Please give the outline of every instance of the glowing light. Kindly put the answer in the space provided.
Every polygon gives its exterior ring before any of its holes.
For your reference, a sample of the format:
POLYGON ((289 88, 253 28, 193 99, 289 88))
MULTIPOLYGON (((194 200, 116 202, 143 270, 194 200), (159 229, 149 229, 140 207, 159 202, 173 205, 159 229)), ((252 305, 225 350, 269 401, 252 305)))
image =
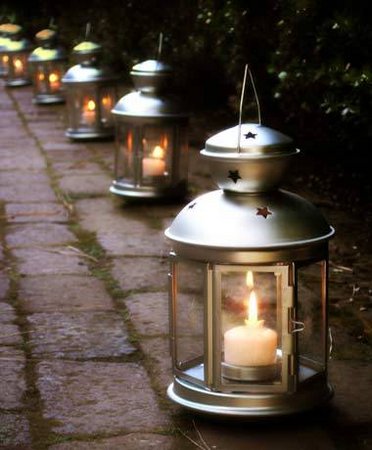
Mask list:
POLYGON ((152 151, 152 156, 153 158, 162 159, 164 156, 164 150, 161 146, 157 145, 156 147, 155 145, 153 152, 152 151))

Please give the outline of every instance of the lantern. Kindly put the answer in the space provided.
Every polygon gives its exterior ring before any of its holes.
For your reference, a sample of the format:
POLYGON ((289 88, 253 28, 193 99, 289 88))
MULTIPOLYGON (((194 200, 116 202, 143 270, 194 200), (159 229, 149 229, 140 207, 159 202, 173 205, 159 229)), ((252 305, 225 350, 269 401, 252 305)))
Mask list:
POLYGON ((164 233, 172 244, 170 279, 171 340, 174 380, 168 389, 168 396, 177 403, 191 410, 216 415, 259 417, 289 414, 313 408, 330 399, 333 391, 327 380, 327 362, 329 354, 329 336, 327 310, 328 241, 335 232, 320 212, 304 198, 278 188, 289 162, 298 152, 290 138, 277 131, 259 124, 247 123, 223 131, 209 138, 201 155, 208 160, 214 178, 220 189, 201 195, 184 207, 164 233))
POLYGON ((187 192, 187 125, 188 119, 185 113, 180 112, 179 101, 167 93, 167 86, 171 80, 172 70, 170 66, 158 60, 148 60, 133 66, 131 73, 136 90, 122 97, 112 110, 115 120, 116 132, 115 178, 110 188, 111 193, 128 198, 171 198, 182 197, 187 192))
POLYGON ((101 53, 101 46, 95 43, 88 41, 84 41, 73 48, 73 53, 79 62, 69 69, 61 79, 66 89, 67 112, 68 128, 65 134, 68 137, 75 140, 81 140, 113 137, 114 131, 111 110, 117 99, 117 84, 118 78, 112 74, 109 70, 103 67, 99 63, 99 57, 101 53))
POLYGON ((32 47, 30 42, 26 39, 21 37, 21 32, 22 30, 20 26, 12 24, 5 24, 5 29, 9 36, 6 39, 0 52, 3 68, 3 74, 5 78, 5 86, 12 87, 22 86, 30 84, 31 82, 29 74, 28 61, 28 57, 32 47))
POLYGON ((0 76, 3 77, 7 75, 8 71, 8 65, 9 57, 6 52, 7 51, 7 47, 10 41, 11 36, 20 32, 20 26, 10 23, 5 23, 0 25, 0 76))
POLYGON ((65 51, 56 45, 57 36, 55 31, 50 29, 44 29, 36 34, 36 40, 40 45, 30 54, 29 59, 30 67, 32 72, 34 89, 34 103, 41 104, 59 103, 64 102, 64 97, 62 87, 62 77, 65 72, 67 57, 65 51))

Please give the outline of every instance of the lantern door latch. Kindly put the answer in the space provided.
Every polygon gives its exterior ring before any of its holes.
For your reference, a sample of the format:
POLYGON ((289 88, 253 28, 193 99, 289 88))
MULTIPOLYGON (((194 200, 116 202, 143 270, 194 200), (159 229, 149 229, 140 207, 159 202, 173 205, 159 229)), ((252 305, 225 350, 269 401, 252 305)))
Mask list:
POLYGON ((289 333, 293 334, 295 333, 302 332, 305 328, 305 323, 296 319, 295 308, 289 308, 289 333))

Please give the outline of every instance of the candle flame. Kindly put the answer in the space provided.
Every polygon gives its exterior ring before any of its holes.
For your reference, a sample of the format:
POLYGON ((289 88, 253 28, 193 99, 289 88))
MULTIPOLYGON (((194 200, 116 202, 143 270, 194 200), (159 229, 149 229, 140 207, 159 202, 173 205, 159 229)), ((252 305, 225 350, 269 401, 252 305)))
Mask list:
POLYGON ((258 321, 258 308, 256 295, 254 291, 255 290, 252 290, 249 297, 248 310, 248 320, 250 323, 254 323, 258 321))
POLYGON ((23 68, 23 64, 21 60, 19 59, 15 59, 14 62, 15 69, 22 70, 23 68))
POLYGON ((154 149, 152 153, 152 157, 159 159, 162 159, 164 156, 164 150, 161 146, 157 145, 154 149))
POLYGON ((38 75, 38 79, 39 81, 43 81, 45 78, 44 74, 43 73, 39 73, 38 75))
POLYGON ((247 284, 248 288, 253 289, 254 285, 253 271, 248 271, 246 275, 246 286, 247 284))
POLYGON ((9 59, 8 55, 4 55, 2 58, 3 63, 6 63, 4 64, 8 63, 9 59))
POLYGON ((102 103, 103 107, 107 109, 111 108, 112 104, 112 100, 110 96, 104 96, 102 99, 102 103))
POLYGON ((161 146, 165 149, 167 149, 168 145, 168 139, 167 135, 164 135, 161 140, 161 146))
POLYGON ((50 83, 54 83, 58 81, 59 79, 58 75, 55 73, 51 73, 49 76, 49 81, 50 83))
POLYGON ((133 132, 129 131, 127 137, 127 146, 129 151, 133 150, 132 149, 133 143, 133 138, 132 133, 133 132))
POLYGON ((89 100, 87 103, 87 110, 90 111, 94 111, 96 109, 96 105, 94 101, 93 100, 89 100))

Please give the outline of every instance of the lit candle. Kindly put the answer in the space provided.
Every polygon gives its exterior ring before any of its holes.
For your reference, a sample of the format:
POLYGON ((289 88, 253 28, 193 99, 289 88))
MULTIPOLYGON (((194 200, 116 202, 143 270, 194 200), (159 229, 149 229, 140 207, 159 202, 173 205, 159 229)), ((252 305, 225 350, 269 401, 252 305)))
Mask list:
POLYGON ((59 89, 60 87, 60 78, 58 74, 54 72, 52 72, 51 74, 50 72, 49 79, 50 89, 53 91, 55 91, 59 89))
POLYGON ((165 172, 165 162, 163 158, 164 156, 164 150, 161 146, 157 145, 151 154, 149 158, 143 158, 142 163, 143 176, 163 176, 165 172))
POLYGON ((88 125, 92 125, 95 123, 96 111, 96 105, 94 101, 95 100, 89 99, 85 104, 84 109, 83 107, 82 118, 83 122, 88 125))
POLYGON ((14 67, 15 75, 22 75, 23 73, 23 66, 24 68, 22 61, 20 59, 16 58, 14 61, 14 67))
POLYGON ((271 365, 276 363, 277 333, 273 330, 264 326, 264 320, 258 320, 258 309, 256 296, 254 290, 252 290, 249 297, 248 314, 248 319, 245 320, 245 325, 235 327, 225 332, 224 337, 224 342, 225 362, 232 365, 249 366, 262 366, 271 365))

